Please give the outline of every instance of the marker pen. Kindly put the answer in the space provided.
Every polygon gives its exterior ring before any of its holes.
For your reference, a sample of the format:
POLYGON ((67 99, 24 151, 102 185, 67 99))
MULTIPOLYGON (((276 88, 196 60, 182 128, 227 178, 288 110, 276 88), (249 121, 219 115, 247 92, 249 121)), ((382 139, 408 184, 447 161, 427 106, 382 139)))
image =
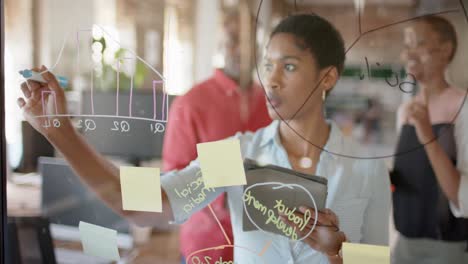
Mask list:
MULTIPOLYGON (((19 71, 19 75, 20 74, 25 78, 29 80, 31 80, 43 83, 47 83, 43 78, 41 74, 37 72, 30 70, 26 70, 19 71)), ((55 75, 57 76, 55 76, 59 84, 62 88, 66 87, 68 84, 68 80, 66 77, 55 75)))

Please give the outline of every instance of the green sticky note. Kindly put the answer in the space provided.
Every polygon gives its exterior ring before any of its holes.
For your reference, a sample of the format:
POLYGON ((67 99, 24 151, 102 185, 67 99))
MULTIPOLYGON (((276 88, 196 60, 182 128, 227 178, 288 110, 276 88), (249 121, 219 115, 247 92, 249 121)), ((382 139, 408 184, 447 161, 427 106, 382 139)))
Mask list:
POLYGON ((343 255, 343 264, 373 264, 377 263, 382 264, 390 264, 390 251, 389 247, 384 246, 380 246, 361 244, 347 243, 343 243, 342 253, 343 255))
POLYGON ((89 255, 103 258, 103 259, 116 261, 120 260, 119 252, 117 245, 117 231, 99 226, 80 221, 79 225, 79 229, 83 250, 85 254, 89 255))
POLYGON ((161 196, 160 173, 159 168, 132 167, 126 166, 120 166, 120 178, 122 197, 122 204, 124 210, 155 212, 162 212, 162 200, 161 196))
POLYGON ((246 178, 240 148, 240 142, 236 139, 226 140, 197 144, 198 160, 199 160, 203 179, 206 187, 212 188, 216 187, 246 185, 246 178))

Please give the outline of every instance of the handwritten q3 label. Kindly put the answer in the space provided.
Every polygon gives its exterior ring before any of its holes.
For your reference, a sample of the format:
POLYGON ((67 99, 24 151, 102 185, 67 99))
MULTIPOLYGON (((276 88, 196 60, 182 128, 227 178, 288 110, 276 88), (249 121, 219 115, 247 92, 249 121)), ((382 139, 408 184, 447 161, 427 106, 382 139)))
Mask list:
POLYGON ((285 184, 277 182, 266 182, 264 183, 260 183, 254 184, 245 189, 243 196, 244 203, 243 204, 246 215, 252 224, 260 231, 267 232, 258 225, 252 218, 247 210, 247 206, 253 207, 260 212, 264 216, 263 220, 265 225, 272 225, 275 227, 285 235, 293 240, 301 241, 310 235, 316 227, 317 222, 317 218, 314 219, 314 223, 310 231, 305 236, 298 239, 296 227, 290 226, 283 222, 279 216, 279 214, 285 214, 289 221, 290 221, 296 224, 301 231, 306 227, 312 217, 311 216, 311 211, 307 209, 302 218, 293 214, 297 211, 297 207, 291 208, 286 207, 282 200, 275 200, 275 204, 272 208, 268 208, 252 195, 251 190, 252 189, 258 186, 264 186, 271 185, 273 190, 285 188, 293 189, 298 188, 305 192, 310 198, 314 206, 315 215, 318 214, 317 208, 315 200, 310 192, 302 186, 297 184, 285 184))

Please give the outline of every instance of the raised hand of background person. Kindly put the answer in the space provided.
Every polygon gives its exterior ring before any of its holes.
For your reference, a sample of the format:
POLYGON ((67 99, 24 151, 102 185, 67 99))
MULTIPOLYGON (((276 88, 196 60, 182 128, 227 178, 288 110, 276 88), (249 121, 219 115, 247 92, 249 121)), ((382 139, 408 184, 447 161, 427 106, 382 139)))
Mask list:
POLYGON ((421 94, 422 100, 414 99, 407 107, 407 119, 408 123, 414 126, 416 130, 417 136, 420 143, 423 144, 427 143, 435 137, 433 132, 428 109, 427 104, 427 93, 424 89, 421 94))

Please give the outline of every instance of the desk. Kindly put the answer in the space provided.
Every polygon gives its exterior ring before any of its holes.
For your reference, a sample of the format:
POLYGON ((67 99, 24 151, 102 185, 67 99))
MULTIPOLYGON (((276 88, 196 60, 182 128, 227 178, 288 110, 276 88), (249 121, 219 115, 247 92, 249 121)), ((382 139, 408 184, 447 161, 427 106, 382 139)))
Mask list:
MULTIPOLYGON (((172 232, 153 232, 149 241, 142 245, 135 246, 139 253, 131 263, 142 264, 179 264, 180 260, 178 238, 178 234, 177 230, 172 232)), ((36 216, 41 214, 41 186, 23 185, 18 185, 7 181, 7 216, 36 216)), ((55 247, 62 248, 81 250, 81 243, 62 241, 54 241, 55 247)))

